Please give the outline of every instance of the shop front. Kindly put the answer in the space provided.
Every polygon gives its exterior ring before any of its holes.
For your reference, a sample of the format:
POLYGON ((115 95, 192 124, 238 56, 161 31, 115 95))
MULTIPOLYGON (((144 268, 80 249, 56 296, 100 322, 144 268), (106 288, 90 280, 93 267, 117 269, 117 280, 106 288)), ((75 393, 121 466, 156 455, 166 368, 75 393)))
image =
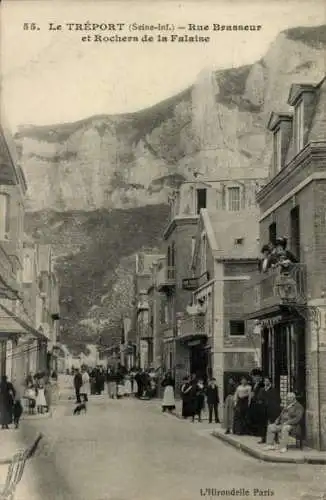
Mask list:
POLYGON ((305 406, 306 400, 306 380, 305 376, 306 370, 305 341, 305 320, 300 316, 294 313, 290 314, 283 314, 268 318, 263 318, 260 320, 261 330, 261 336, 262 368, 264 375, 269 376, 274 387, 278 389, 280 394, 282 403, 285 404, 287 392, 295 392, 301 403, 305 406))

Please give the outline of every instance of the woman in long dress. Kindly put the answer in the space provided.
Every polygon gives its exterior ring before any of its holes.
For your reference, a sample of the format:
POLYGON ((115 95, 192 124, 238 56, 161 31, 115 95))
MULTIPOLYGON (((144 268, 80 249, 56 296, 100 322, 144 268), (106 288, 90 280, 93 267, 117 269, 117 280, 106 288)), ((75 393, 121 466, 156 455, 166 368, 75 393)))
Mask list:
POLYGON ((247 378, 244 376, 241 380, 241 384, 236 389, 234 397, 235 406, 234 423, 234 433, 240 435, 245 435, 248 431, 248 412, 251 400, 252 395, 252 391, 251 386, 248 382, 247 378))
POLYGON ((175 408, 175 401, 174 392, 175 382, 172 376, 171 372, 168 372, 164 378, 161 385, 164 389, 162 405, 162 411, 164 412, 166 411, 171 412, 176 409, 175 408))
POLYGON ((130 376, 126 375, 125 380, 124 388, 125 396, 129 398, 132 393, 132 388, 130 376))
POLYGON ((2 429, 9 429, 9 426, 12 422, 13 412, 13 408, 15 396, 15 390, 12 384, 8 382, 7 378, 4 374, 1 379, 0 386, 0 421, 2 429))
POLYGON ((191 416, 190 403, 191 394, 192 386, 190 383, 189 377, 184 377, 182 386, 181 387, 182 408, 182 417, 185 419, 191 416))
POLYGON ((225 400, 224 401, 224 409, 223 426, 227 435, 234 430, 234 396, 236 389, 236 384, 231 377, 228 381, 225 400))

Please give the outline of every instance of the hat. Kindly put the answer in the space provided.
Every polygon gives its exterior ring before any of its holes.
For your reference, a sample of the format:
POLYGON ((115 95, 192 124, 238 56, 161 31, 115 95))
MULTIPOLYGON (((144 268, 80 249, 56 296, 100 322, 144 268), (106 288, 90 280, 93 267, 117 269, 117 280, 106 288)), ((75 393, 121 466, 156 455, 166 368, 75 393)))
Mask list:
POLYGON ((287 239, 284 237, 279 237, 278 239, 277 237, 275 241, 276 245, 280 245, 284 248, 286 247, 287 243, 287 239))

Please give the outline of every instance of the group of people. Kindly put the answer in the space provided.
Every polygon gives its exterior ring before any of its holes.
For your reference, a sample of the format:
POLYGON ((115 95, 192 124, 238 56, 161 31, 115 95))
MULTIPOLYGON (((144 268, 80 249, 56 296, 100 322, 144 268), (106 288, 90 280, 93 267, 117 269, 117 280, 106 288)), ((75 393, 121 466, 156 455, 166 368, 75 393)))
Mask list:
POLYGON ((287 394, 287 398, 285 406, 281 410, 281 402, 279 392, 273 387, 269 377, 263 377, 260 370, 254 370, 251 375, 251 380, 245 377, 241 378, 241 382, 238 386, 232 378, 229 381, 224 407, 224 424, 226 433, 232 432, 237 435, 249 435, 256 436, 260 438, 259 444, 266 444, 267 449, 274 449, 279 434, 280 436, 280 450, 284 453, 287 449, 289 434, 299 432, 304 412, 302 405, 298 402, 295 394, 291 392, 287 394))
MULTIPOLYGON (((211 378, 206 386, 204 380, 194 374, 189 377, 187 376, 183 378, 181 387, 182 409, 182 416, 184 419, 191 418, 192 422, 195 422, 196 416, 200 423, 202 419, 202 412, 205 406, 205 401, 207 402, 209 417, 209 422, 212 423, 213 415, 216 423, 219 423, 218 407, 219 403, 219 395, 217 383, 215 378, 211 378)), ((163 379, 162 386, 164 389, 162 404, 162 412, 173 412, 175 409, 175 397, 174 393, 175 385, 175 381, 171 372, 168 372, 163 379)))
POLYGON ((135 368, 128 370, 120 364, 115 367, 107 367, 107 371, 102 367, 98 367, 90 370, 86 366, 82 366, 81 369, 76 368, 74 371, 74 386, 76 398, 76 403, 87 402, 89 394, 100 395, 105 391, 105 383, 107 387, 108 396, 112 399, 119 399, 124 397, 128 397, 132 395, 140 399, 151 399, 157 395, 157 376, 154 369, 143 370, 135 368))
POLYGON ((6 375, 1 376, 0 389, 0 424, 2 429, 8 429, 11 424, 18 429, 21 416, 24 410, 25 402, 29 413, 43 413, 49 411, 52 399, 53 387, 56 383, 57 379, 57 375, 54 371, 52 375, 45 373, 41 373, 33 375, 29 374, 23 382, 19 383, 16 380, 15 384, 9 381, 6 375))
POLYGON ((263 246, 261 251, 262 257, 259 263, 259 270, 264 273, 268 272, 269 269, 278 267, 281 273, 287 273, 291 269, 291 265, 298 262, 297 258, 287 249, 287 239, 284 237, 280 237, 275 240, 275 244, 271 243, 271 242, 263 246))

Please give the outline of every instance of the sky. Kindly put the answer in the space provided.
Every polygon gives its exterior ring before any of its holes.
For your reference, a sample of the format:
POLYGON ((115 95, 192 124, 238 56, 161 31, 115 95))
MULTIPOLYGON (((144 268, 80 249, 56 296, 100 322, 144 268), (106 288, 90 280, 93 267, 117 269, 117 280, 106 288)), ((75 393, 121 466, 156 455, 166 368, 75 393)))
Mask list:
MULTIPOLYGON (((253 63, 264 55, 280 31, 290 27, 319 25, 326 21, 324 4, 318 0, 281 1, 269 0, 191 1, 180 2, 172 0, 150 2, 142 1, 76 0, 62 2, 46 0, 4 0, 1 4, 1 42, 0 46, 2 85, 1 108, 12 131, 22 124, 42 125, 74 121, 97 114, 112 114, 136 111, 152 105, 186 88, 194 82, 202 70, 232 67, 253 63), (185 25, 189 23, 200 24, 241 24, 262 25, 260 32, 193 32, 188 35, 211 36, 211 43, 116 43, 82 42, 81 37, 91 33, 75 31, 49 31, 47 23, 84 23, 89 22, 98 24, 123 23, 165 24, 185 25), (36 22, 40 29, 35 31, 22 29, 25 22, 36 22)), ((143 36, 143 32, 127 32, 121 35, 143 36)), ((105 36, 107 33, 96 31, 105 36)))

